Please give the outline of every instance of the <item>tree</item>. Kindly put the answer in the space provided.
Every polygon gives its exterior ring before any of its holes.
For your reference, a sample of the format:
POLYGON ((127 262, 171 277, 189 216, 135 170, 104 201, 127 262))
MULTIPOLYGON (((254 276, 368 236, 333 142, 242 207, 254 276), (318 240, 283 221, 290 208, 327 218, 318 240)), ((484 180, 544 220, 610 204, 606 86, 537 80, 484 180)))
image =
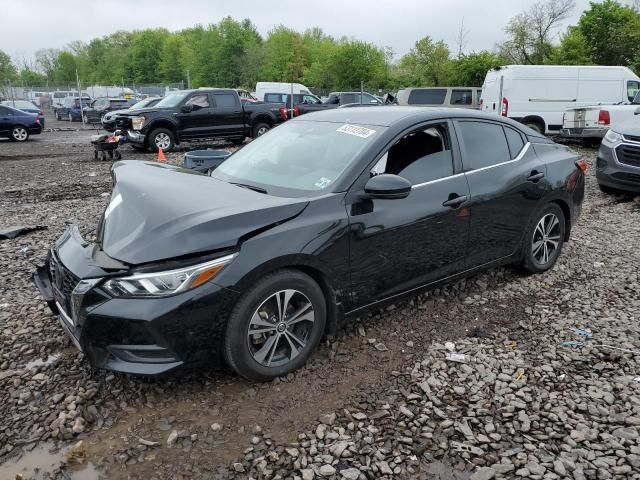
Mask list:
POLYGON ((559 47, 555 49, 550 58, 548 63, 556 65, 588 65, 593 63, 587 46, 585 38, 580 28, 571 25, 562 37, 561 42, 559 47))
POLYGON ((304 44, 299 33, 282 25, 270 31, 264 44, 264 63, 261 69, 261 76, 266 80, 274 81, 297 82, 301 81, 304 67, 304 44))
POLYGON ((494 53, 484 50, 477 53, 463 54, 459 59, 455 60, 453 70, 454 70, 453 81, 456 85, 465 86, 473 86, 477 87, 481 86, 488 71, 505 63, 504 60, 494 53))
POLYGON ((330 60, 329 68, 335 81, 334 87, 338 89, 359 89, 362 81, 371 88, 384 86, 386 79, 386 64, 384 51, 367 42, 343 39, 338 45, 330 60))
POLYGON ((435 42, 428 36, 417 41, 409 53, 402 57, 399 63, 397 74, 405 86, 440 86, 450 84, 453 73, 453 63, 450 57, 450 51, 447 45, 442 41, 435 42))
POLYGON ((44 48, 35 52, 35 61, 37 66, 41 72, 45 75, 48 80, 53 80, 54 76, 55 68, 55 61, 60 52, 56 49, 50 48, 44 48))
POLYGON ((158 81, 158 73, 160 70, 160 63, 161 57, 159 52, 162 52, 164 44, 170 33, 165 29, 149 29, 134 33, 125 63, 124 75, 137 83, 153 83, 158 81))
POLYGON ((0 49, 0 87, 4 86, 8 81, 15 79, 16 75, 16 69, 9 55, 4 52, 0 49))
POLYGON ((582 14, 578 26, 584 38, 587 50, 594 63, 602 65, 631 65, 638 56, 640 49, 640 16, 637 10, 632 7, 622 5, 612 0, 606 0, 601 3, 590 3, 590 9, 582 14))
POLYGON ((57 82, 76 82, 76 60, 73 54, 67 51, 61 51, 58 55, 54 62, 55 69, 54 76, 54 80, 57 82))
POLYGON ((161 58, 159 68, 159 73, 164 81, 172 83, 177 83, 185 80, 185 68, 183 58, 183 52, 185 48, 183 37, 177 33, 168 37, 165 42, 161 54, 161 58))
POLYGON ((545 0, 535 4, 527 10, 513 17, 505 28, 508 39, 498 46, 499 53, 511 63, 526 64, 541 64, 550 58, 553 52, 552 42, 555 31, 561 22, 567 18, 575 6, 574 0, 545 0))

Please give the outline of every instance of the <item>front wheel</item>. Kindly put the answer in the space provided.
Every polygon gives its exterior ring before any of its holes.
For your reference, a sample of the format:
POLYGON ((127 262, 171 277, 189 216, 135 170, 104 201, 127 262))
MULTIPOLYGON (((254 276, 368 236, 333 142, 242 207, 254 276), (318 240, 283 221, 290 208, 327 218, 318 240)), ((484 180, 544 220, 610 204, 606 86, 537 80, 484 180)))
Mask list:
POLYGON ((525 236, 523 249, 524 253, 523 267, 530 273, 542 273, 553 267, 557 260, 561 252, 565 236, 566 226, 564 213, 558 205, 552 203, 543 208, 534 218, 525 236))
POLYGON ((149 136, 149 144, 154 152, 156 152, 161 149, 165 152, 169 152, 174 148, 175 144, 175 139, 173 134, 169 129, 159 128, 152 131, 149 136))
POLYGON ((28 131, 25 127, 21 126, 16 126, 11 129, 10 136, 11 139, 18 142, 23 142, 29 139, 29 133, 28 131))
POLYGON ((224 351, 227 362, 237 373, 252 381, 266 381, 289 373, 303 366, 320 341, 324 331, 326 320, 326 305, 323 293, 318 284, 309 276, 297 270, 282 270, 263 277, 243 294, 229 316, 224 343, 224 351))
POLYGON ((260 122, 255 125, 252 130, 253 136, 253 138, 256 138, 265 134, 271 127, 268 123, 260 122))

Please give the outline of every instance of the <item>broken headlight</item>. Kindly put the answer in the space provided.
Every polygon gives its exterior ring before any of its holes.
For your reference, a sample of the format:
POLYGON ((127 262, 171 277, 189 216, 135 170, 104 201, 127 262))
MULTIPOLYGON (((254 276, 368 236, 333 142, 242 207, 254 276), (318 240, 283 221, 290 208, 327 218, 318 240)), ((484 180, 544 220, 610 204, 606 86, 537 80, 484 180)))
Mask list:
POLYGON ((603 139, 605 144, 610 144, 608 145, 612 146, 621 140, 622 140, 622 135, 618 134, 620 133, 615 132, 611 129, 609 129, 603 139))
POLYGON ((110 279, 103 284, 103 288, 114 297, 160 297, 172 295, 195 288, 211 280, 227 265, 234 259, 237 254, 233 254, 204 263, 180 269, 149 273, 142 273, 124 277, 110 279))
POLYGON ((141 130, 144 125, 146 118, 145 117, 141 115, 142 116, 136 116, 131 119, 132 125, 132 129, 135 130, 141 130))

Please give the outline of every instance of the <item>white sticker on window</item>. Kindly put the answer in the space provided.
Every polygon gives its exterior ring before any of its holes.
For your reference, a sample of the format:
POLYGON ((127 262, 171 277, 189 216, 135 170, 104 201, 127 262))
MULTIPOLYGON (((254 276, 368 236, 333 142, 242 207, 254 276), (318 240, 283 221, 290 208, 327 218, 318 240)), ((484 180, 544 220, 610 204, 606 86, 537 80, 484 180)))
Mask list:
POLYGON ((370 129, 365 127, 354 125, 346 124, 337 129, 338 132, 344 133, 356 136, 363 138, 367 138, 375 133, 375 130, 370 129))
POLYGON ((314 185, 319 188, 323 189, 331 183, 331 180, 324 177, 321 177, 314 185))
POLYGON ((110 203, 105 211, 104 217, 107 218, 110 214, 122 201, 122 199, 121 194, 118 194, 110 203))

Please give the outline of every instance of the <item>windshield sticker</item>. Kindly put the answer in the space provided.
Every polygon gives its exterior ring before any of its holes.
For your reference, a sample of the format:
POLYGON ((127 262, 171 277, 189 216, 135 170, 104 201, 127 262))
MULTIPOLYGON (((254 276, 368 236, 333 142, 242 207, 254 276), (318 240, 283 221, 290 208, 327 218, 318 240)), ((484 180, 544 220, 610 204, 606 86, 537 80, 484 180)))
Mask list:
POLYGON ((370 129, 365 127, 354 125, 346 124, 337 129, 338 132, 344 133, 356 136, 362 138, 367 138, 375 133, 375 130, 370 129))
POLYGON ((319 188, 322 189, 323 189, 331 183, 331 180, 324 177, 321 177, 314 185, 319 188))
POLYGON ((118 194, 110 203, 105 211, 104 217, 107 218, 110 214, 122 201, 122 199, 121 194, 118 194))

